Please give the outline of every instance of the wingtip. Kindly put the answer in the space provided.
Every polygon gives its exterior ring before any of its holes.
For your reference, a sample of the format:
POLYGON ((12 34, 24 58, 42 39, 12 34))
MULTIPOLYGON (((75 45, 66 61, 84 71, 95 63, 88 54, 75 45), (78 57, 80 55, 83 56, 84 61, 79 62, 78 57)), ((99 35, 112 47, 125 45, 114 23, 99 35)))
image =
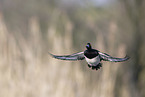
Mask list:
POLYGON ((48 53, 49 55, 53 55, 49 52, 48 53))
POLYGON ((126 60, 130 59, 131 58, 127 55, 125 56, 126 60))
POLYGON ((47 53, 52 57, 54 57, 54 55, 49 52, 47 53))

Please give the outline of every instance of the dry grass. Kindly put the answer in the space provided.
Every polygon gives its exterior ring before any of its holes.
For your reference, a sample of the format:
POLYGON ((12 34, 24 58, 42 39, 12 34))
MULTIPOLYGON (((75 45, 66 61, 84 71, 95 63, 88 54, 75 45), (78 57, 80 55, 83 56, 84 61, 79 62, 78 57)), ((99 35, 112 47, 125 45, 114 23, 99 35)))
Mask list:
MULTIPOLYGON (((55 24, 48 26, 47 42, 43 42, 42 34, 39 28, 39 21, 36 16, 31 18, 29 24, 29 32, 26 38, 22 32, 18 28, 16 32, 10 32, 5 24, 5 23, 1 14, 0 19, 0 97, 113 97, 114 95, 116 79, 117 79, 117 73, 119 69, 122 65, 113 63, 106 62, 100 70, 96 71, 89 70, 86 63, 84 65, 79 62, 74 62, 62 61, 54 59, 47 55, 48 50, 49 51, 56 54, 61 54, 65 53, 66 54, 73 53, 74 49, 73 48, 73 42, 72 33, 73 25, 70 20, 66 16, 66 23, 64 35, 63 37, 57 33, 55 24), (85 67, 82 70, 82 64, 85 67)), ((116 25, 113 21, 110 25, 110 32, 108 37, 108 43, 112 43, 107 48, 108 52, 117 56, 123 57, 125 54, 125 45, 123 44, 118 47, 115 47, 115 33, 117 29, 116 25)), ((96 44, 98 49, 105 52, 106 48, 104 44, 103 35, 101 34, 96 36, 98 40, 96 44)), ((121 88, 126 89, 125 93, 121 91, 122 95, 129 96, 128 91, 126 86, 121 88)), ((54 17, 54 21, 58 17, 54 17)), ((79 45, 84 45, 83 43, 79 45)))

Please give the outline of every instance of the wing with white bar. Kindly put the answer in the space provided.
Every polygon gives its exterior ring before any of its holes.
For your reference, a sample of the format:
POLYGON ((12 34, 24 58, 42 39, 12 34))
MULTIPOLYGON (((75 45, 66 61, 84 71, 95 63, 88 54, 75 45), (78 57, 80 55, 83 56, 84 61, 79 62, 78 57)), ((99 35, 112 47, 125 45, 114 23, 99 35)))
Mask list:
POLYGON ((84 52, 78 52, 80 53, 76 53, 69 55, 65 55, 57 56, 59 55, 54 55, 50 53, 49 54, 54 58, 62 60, 73 60, 71 61, 81 60, 85 59, 84 54, 84 52))
POLYGON ((115 62, 120 62, 125 61, 129 59, 129 56, 126 55, 124 58, 119 58, 113 57, 105 53, 99 52, 98 52, 101 58, 101 60, 115 62))

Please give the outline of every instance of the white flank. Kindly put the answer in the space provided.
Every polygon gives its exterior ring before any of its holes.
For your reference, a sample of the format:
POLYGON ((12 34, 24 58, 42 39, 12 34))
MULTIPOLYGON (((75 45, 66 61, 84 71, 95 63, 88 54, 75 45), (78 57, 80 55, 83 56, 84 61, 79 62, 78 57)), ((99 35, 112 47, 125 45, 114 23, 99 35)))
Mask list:
POLYGON ((86 57, 85 58, 89 65, 92 66, 97 66, 100 62, 100 57, 98 56, 96 57, 95 57, 91 59, 90 59, 86 57))

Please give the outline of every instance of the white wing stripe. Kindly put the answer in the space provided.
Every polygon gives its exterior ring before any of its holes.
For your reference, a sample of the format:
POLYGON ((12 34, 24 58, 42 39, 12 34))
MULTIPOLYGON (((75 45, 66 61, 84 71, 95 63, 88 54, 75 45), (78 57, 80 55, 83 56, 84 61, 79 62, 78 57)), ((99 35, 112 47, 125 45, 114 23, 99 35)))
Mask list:
POLYGON ((80 53, 75 53, 71 55, 67 55, 61 56, 54 55, 50 53, 49 54, 54 58, 64 60, 82 60, 86 57, 84 57, 84 52, 78 52, 80 53))

